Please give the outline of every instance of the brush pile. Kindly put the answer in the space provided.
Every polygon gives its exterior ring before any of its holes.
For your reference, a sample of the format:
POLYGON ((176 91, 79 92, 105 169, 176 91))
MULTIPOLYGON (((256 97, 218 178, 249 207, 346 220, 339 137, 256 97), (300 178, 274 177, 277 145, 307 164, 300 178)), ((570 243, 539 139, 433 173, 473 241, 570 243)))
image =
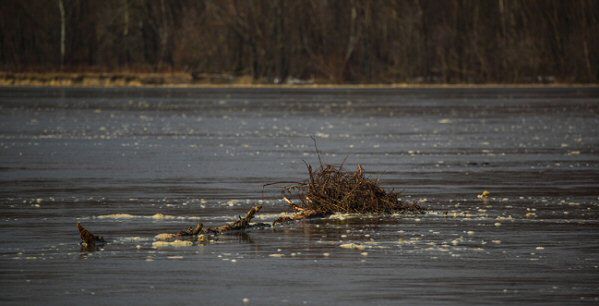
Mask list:
POLYGON ((366 177, 362 166, 358 165, 356 172, 343 171, 343 165, 338 167, 331 165, 321 165, 317 171, 313 170, 311 165, 307 164, 307 168, 309 177, 306 181, 287 186, 283 188, 284 199, 296 213, 294 216, 281 218, 274 223, 331 215, 335 213, 402 213, 407 212, 422 213, 424 209, 414 203, 404 203, 399 200, 399 193, 391 191, 387 192, 380 185, 378 180, 372 179, 366 177))

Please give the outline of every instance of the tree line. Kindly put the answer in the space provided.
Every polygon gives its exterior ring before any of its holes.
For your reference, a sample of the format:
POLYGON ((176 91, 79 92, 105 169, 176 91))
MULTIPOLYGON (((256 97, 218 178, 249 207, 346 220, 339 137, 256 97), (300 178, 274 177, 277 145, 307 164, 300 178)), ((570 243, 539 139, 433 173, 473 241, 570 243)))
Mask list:
POLYGON ((376 83, 403 82, 418 83, 597 82, 599 78, 599 1, 587 0, 271 0, 1 0, 0 5, 0 68, 5 71, 186 71, 195 76, 249 77, 260 82, 284 82, 288 80, 311 80, 336 83, 376 83))

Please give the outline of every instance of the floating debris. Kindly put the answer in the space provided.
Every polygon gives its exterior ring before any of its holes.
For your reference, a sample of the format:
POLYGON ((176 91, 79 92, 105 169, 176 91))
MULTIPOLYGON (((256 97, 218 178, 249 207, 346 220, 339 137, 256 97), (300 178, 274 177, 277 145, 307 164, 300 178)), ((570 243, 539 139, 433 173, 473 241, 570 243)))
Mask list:
MULTIPOLYGON (((236 231, 243 231, 246 229, 254 227, 270 227, 270 225, 262 223, 250 223, 255 214, 263 207, 259 205, 250 209, 247 213, 245 217, 239 217, 239 220, 218 227, 204 228, 203 223, 198 223, 194 226, 180 231, 176 233, 162 233, 154 236, 155 242, 151 245, 155 248, 164 247, 169 247, 192 246, 194 241, 201 243, 209 241, 207 235, 215 235, 227 232, 236 231)), ((95 249, 97 243, 105 243, 103 238, 92 234, 84 228, 81 224, 77 223, 82 241, 82 246, 89 250, 95 249)), ((126 214, 113 214, 100 216, 97 218, 132 218, 136 216, 126 214)), ((158 213, 150 217, 153 219, 169 219, 174 217, 158 213)))
POLYGON ((154 235, 154 240, 169 240, 174 238, 178 236, 175 234, 165 233, 161 233, 163 234, 159 234, 155 236, 154 235))
POLYGON ((98 219, 127 219, 136 218, 136 216, 130 214, 122 213, 118 213, 116 214, 110 214, 97 216, 98 219))
POLYGON ((199 223, 194 227, 188 227, 188 229, 180 231, 175 235, 181 237, 190 236, 194 236, 199 235, 203 228, 203 224, 199 223))
POLYGON ((499 221, 513 221, 513 217, 510 215, 506 216, 508 217, 500 216, 496 217, 496 220, 499 221))
POLYGON ((194 227, 189 227, 188 229, 180 231, 179 232, 174 234, 172 233, 165 233, 159 234, 154 237, 155 240, 161 241, 165 241, 177 238, 188 237, 192 237, 196 236, 201 232, 203 228, 203 224, 199 223, 194 227))
POLYGON ((167 215, 161 213, 157 213, 153 215, 152 214, 151 218, 157 220, 173 219, 177 218, 175 216, 167 215))
POLYGON ((160 241, 167 241, 173 239, 186 238, 190 238, 190 241, 207 242, 208 240, 206 235, 210 234, 215 235, 227 232, 236 231, 243 231, 246 229, 254 227, 269 227, 270 225, 262 223, 250 223, 254 216, 263 207, 259 205, 251 208, 247 213, 245 217, 239 217, 239 220, 231 223, 216 227, 208 228, 204 228, 203 224, 199 223, 193 227, 188 227, 187 229, 174 233, 164 233, 156 235, 153 239, 160 241))
POLYGON ((82 241, 81 246, 86 250, 94 250, 100 245, 105 243, 105 241, 103 237, 94 235, 86 229, 79 223, 77 223, 77 227, 82 241))
POLYGON ((525 217, 531 219, 537 217, 536 213, 534 212, 527 212, 525 215, 525 217))
POLYGON ((353 243, 346 243, 348 244, 343 244, 338 247, 349 249, 362 250, 364 250, 366 247, 364 245, 353 243))
POLYGON ((155 241, 152 245, 153 248, 172 247, 183 247, 192 246, 193 244, 191 241, 187 240, 176 240, 172 241, 155 241))
POLYGON ((162 241, 173 239, 176 237, 176 234, 166 233, 162 233, 157 235, 154 237, 155 240, 162 241))
POLYGON ((331 165, 325 165, 321 164, 320 168, 315 172, 310 164, 306 164, 309 178, 305 181, 284 187, 283 192, 285 202, 294 210, 295 215, 281 217, 274 221, 273 224, 296 220, 327 216, 338 214, 398 213, 413 212, 422 214, 425 210, 416 203, 404 203, 399 200, 399 193, 392 191, 388 192, 379 186, 379 181, 365 177, 364 168, 359 164, 355 172, 343 171, 343 164, 338 167, 331 165), (298 201, 297 205, 291 199, 298 201))
POLYGON ((262 209, 262 204, 257 206, 253 207, 247 212, 245 217, 241 218, 240 216, 239 220, 225 225, 213 228, 209 228, 204 232, 209 233, 218 234, 226 232, 235 231, 242 231, 249 228, 254 227, 269 227, 269 225, 263 223, 251 224, 250 225, 250 221, 254 218, 254 215, 262 209))
POLYGON ((363 214, 359 214, 341 213, 335 213, 331 215, 328 218, 332 220, 337 220, 342 221, 344 220, 358 218, 366 216, 363 214))
POLYGON ((489 191, 486 190, 481 193, 482 194, 477 195, 477 198, 482 199, 488 199, 490 196, 491 195, 489 191))

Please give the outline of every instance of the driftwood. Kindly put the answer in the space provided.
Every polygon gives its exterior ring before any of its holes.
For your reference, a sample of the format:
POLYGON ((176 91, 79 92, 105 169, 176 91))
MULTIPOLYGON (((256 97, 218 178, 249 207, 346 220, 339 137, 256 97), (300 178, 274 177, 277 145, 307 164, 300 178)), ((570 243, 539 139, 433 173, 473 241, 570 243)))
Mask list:
POLYGON ((295 212, 293 215, 280 217, 273 221, 273 227, 277 224, 295 221, 298 220, 314 218, 320 218, 325 217, 332 214, 330 213, 323 213, 310 209, 303 208, 295 204, 290 200, 286 197, 283 198, 295 212))
POLYGON ((270 225, 262 223, 250 224, 251 220, 254 218, 255 214, 261 210, 262 206, 254 206, 247 212, 245 217, 239 217, 239 220, 230 223, 215 227, 205 228, 202 223, 198 223, 195 227, 189 227, 185 230, 180 231, 174 234, 160 234, 155 237, 155 239, 164 241, 167 240, 183 238, 190 238, 194 241, 196 237, 199 242, 204 242, 207 240, 206 235, 215 235, 230 232, 242 232, 247 229, 255 227, 269 227, 270 225))
POLYGON ((203 228, 203 224, 202 223, 198 223, 195 227, 188 227, 188 229, 180 231, 176 234, 173 236, 182 237, 191 236, 195 236, 201 233, 202 233, 203 228))
POLYGON ((77 227, 82 241, 82 245, 85 249, 90 250, 91 250, 95 249, 97 245, 106 243, 103 237, 94 235, 86 229, 79 223, 77 223, 77 227))
POLYGON ((237 221, 213 228, 208 228, 205 233, 219 234, 227 232, 236 231, 242 231, 249 228, 259 226, 263 227, 267 225, 261 223, 253 225, 249 223, 253 219, 254 215, 262 209, 261 205, 253 207, 247 212, 245 217, 240 217, 237 221))

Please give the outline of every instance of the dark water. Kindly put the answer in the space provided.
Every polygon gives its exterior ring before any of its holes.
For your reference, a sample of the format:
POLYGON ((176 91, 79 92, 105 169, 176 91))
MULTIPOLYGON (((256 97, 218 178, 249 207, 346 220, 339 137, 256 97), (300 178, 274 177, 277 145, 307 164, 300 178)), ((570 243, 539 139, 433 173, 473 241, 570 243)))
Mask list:
POLYGON ((307 305, 390 304, 558 304, 599 303, 599 90, 591 88, 543 89, 296 90, 186 89, 27 89, 0 88, 0 303, 7 304, 219 304, 234 305, 247 304, 307 305), (361 163, 369 175, 380 178, 386 187, 402 191, 404 200, 419 201, 431 211, 423 216, 340 216, 235 235, 225 235, 212 244, 180 247, 154 247, 155 234, 175 232, 199 221, 212 226, 233 220, 257 202, 265 206, 259 221, 271 221, 286 209, 275 188, 262 189, 262 183, 306 177, 303 161, 318 163, 309 135, 315 135, 326 162, 339 164, 347 154, 349 168, 361 163), (80 252, 76 221, 110 240, 97 252, 80 252), (476 197, 485 189, 492 193, 488 202, 476 197), (340 248, 347 243, 361 244, 365 250, 340 248))

